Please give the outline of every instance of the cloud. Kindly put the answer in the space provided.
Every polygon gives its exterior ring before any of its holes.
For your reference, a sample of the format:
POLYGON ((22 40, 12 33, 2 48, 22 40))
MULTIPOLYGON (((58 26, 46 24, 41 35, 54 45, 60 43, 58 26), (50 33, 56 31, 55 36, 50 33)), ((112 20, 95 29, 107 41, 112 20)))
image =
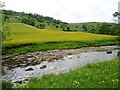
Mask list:
POLYGON ((118 1, 120 0, 23 0, 25 1, 19 0, 1 0, 6 2, 6 9, 9 9, 22 12, 23 11, 29 13, 29 12, 33 13, 37 13, 41 15, 48 16, 50 16, 54 18, 59 19, 65 22, 90 22, 90 21, 111 22, 112 18, 112 14, 118 10, 118 1))

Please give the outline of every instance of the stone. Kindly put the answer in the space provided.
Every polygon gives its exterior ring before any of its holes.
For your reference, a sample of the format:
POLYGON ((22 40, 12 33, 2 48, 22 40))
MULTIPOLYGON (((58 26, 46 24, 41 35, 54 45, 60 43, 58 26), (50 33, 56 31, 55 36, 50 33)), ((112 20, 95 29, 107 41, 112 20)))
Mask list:
POLYGON ((65 60, 65 58, 60 59, 63 60, 65 60))
POLYGON ((29 61, 28 60, 27 65, 31 65, 32 63, 33 62, 29 61))
POLYGON ((2 56, 2 59, 6 59, 5 60, 10 58, 10 56, 4 56, 6 57, 2 56))
POLYGON ((68 56, 69 59, 72 59, 74 57, 72 56, 68 56))
POLYGON ((77 57, 80 58, 80 56, 77 57))
POLYGON ((49 63, 50 62, 53 61, 57 59, 56 57, 50 57, 52 58, 48 58, 49 63))
POLYGON ((46 65, 43 65, 39 68, 42 69, 43 69, 47 67, 46 65))
POLYGON ((24 71, 30 71, 34 70, 34 69, 30 67, 31 68, 28 68, 24 71))
POLYGON ((33 56, 29 54, 26 56, 30 58, 33 56))
POLYGON ((24 79, 20 79, 22 80, 13 80, 12 83, 16 83, 20 84, 24 83, 24 79))
POLYGON ((42 58, 41 61, 46 61, 46 59, 44 58, 42 58))
POLYGON ((107 51, 106 53, 108 54, 112 54, 112 51, 107 51))
POLYGON ((32 58, 28 58, 29 61, 32 61, 32 58))
POLYGON ((26 66, 26 64, 20 64, 20 66, 26 66))
POLYGON ((61 55, 57 55, 57 57, 56 55, 58 61, 60 59, 64 57, 61 55))
POLYGON ((1 66, 0 70, 1 69, 2 70, 2 74, 5 74, 6 70, 7 72, 8 67, 4 66, 1 66))
POLYGON ((120 56, 120 51, 118 51, 117 56, 120 56))
POLYGON ((28 78, 27 76, 24 81, 26 81, 30 80, 29 76, 28 78))

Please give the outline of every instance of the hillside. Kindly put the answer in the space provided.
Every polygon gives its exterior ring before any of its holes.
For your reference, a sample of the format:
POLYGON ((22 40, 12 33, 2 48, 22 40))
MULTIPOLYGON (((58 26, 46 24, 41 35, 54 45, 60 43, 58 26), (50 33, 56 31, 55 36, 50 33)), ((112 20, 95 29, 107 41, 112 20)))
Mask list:
POLYGON ((31 42, 37 42, 52 41, 72 41, 77 40, 84 41, 91 40, 89 41, 93 40, 96 40, 110 38, 117 37, 115 36, 106 35, 94 34, 83 32, 66 32, 62 31, 59 29, 40 29, 33 27, 32 26, 20 23, 13 23, 9 25, 10 27, 10 34, 11 34, 8 40, 7 40, 2 43, 16 43, 31 42))
POLYGON ((33 26, 39 29, 54 28, 58 28, 63 31, 70 31, 74 32, 75 31, 79 31, 77 32, 82 31, 92 33, 100 34, 115 35, 119 35, 120 31, 119 28, 120 30, 120 25, 114 23, 100 22, 93 22, 77 23, 70 23, 62 22, 61 20, 57 20, 52 17, 39 15, 40 14, 27 13, 21 12, 17 12, 10 10, 3 10, 3 22, 7 22, 6 21, 9 23, 22 23, 33 26))
POLYGON ((10 10, 3 10, 3 21, 5 21, 13 23, 24 23, 35 27, 40 29, 49 28, 63 28, 63 26, 67 26, 69 24, 65 22, 60 21, 62 20, 57 20, 51 17, 47 16, 40 15, 38 14, 32 13, 18 12, 10 10))

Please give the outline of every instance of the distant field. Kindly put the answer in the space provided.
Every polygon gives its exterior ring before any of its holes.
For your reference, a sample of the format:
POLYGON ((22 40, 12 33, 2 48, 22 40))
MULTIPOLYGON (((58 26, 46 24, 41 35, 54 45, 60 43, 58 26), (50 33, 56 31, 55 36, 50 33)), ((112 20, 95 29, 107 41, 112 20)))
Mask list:
POLYGON ((14 24, 10 24, 11 40, 2 42, 5 43, 19 43, 34 42, 44 42, 48 41, 46 42, 51 41, 72 41, 77 40, 78 42, 78 40, 82 41, 95 40, 104 39, 113 38, 117 36, 103 35, 97 34, 93 34, 84 32, 64 32, 58 29, 38 29, 31 26, 20 23, 12 23, 14 24))

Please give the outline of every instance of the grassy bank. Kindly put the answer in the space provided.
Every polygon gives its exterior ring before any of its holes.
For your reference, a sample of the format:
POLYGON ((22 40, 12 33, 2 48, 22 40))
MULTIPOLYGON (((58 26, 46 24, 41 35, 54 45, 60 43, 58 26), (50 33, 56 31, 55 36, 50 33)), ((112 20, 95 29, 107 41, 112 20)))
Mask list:
POLYGON ((59 50, 66 49, 80 48, 83 47, 97 46, 112 45, 117 45, 118 43, 117 39, 115 38, 111 39, 103 39, 99 40, 87 41, 69 41, 53 42, 44 42, 28 43, 18 43, 10 44, 12 43, 3 44, 3 54, 7 55, 7 54, 11 55, 9 54, 24 54, 30 52, 43 51, 50 50, 61 49, 59 50))
POLYGON ((76 69, 64 74, 55 75, 53 74, 49 75, 45 75, 41 78, 33 78, 29 81, 27 85, 23 86, 17 86, 20 88, 118 88, 118 58, 116 58, 114 59, 109 61, 105 61, 94 64, 89 64, 84 66, 84 67, 76 69))

